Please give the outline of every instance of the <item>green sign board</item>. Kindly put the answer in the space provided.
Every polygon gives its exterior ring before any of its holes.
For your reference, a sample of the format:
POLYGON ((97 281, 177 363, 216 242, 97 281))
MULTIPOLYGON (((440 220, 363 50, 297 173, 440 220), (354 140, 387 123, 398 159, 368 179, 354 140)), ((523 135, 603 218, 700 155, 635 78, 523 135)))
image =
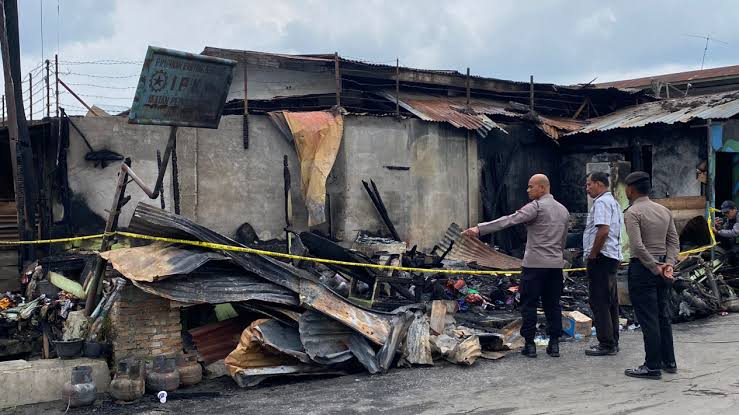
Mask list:
POLYGON ((129 123, 138 124, 212 128, 218 128, 219 123, 233 76, 235 61, 150 46, 147 52, 136 92, 129 116, 129 123))

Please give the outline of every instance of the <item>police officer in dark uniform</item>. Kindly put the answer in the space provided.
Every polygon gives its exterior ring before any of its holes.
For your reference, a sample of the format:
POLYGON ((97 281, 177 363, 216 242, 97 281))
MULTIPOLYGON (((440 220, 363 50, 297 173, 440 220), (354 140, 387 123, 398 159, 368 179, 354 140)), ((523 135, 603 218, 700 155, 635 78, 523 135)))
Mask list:
POLYGON ((638 171, 630 174, 624 179, 627 185, 626 194, 631 204, 624 213, 624 221, 629 239, 631 260, 628 275, 628 285, 630 298, 638 321, 642 330, 646 355, 644 364, 634 369, 625 369, 625 375, 632 377, 654 379, 661 379, 661 370, 676 374, 677 368, 674 351, 668 298, 673 276, 673 269, 679 250, 679 241, 671 211, 665 207, 650 200, 648 196, 651 190, 650 178, 647 173, 638 171))

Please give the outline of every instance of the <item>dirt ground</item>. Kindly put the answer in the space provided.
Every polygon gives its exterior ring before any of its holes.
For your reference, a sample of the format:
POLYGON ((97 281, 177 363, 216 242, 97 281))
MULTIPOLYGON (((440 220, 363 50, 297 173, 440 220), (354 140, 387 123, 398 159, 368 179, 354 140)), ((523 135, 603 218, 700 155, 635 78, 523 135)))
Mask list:
MULTIPOLYGON (((135 404, 124 406, 114 404, 107 398, 99 399, 94 407, 69 410, 69 414, 265 414, 298 415, 321 414, 474 414, 478 415, 509 414, 739 414, 739 313, 674 326, 679 372, 673 375, 665 374, 660 381, 634 379, 623 376, 623 368, 640 364, 644 358, 641 332, 623 332, 620 355, 593 359, 582 354, 588 341, 563 343, 561 359, 550 358, 541 351, 537 360, 514 354, 496 361, 480 360, 470 368, 446 364, 414 369, 395 369, 384 375, 359 375, 279 381, 252 389, 240 389, 228 378, 220 378, 181 392, 212 392, 219 396, 171 400, 162 405, 149 395, 135 404)), ((65 404, 58 402, 0 412, 6 414, 64 414, 65 404)))

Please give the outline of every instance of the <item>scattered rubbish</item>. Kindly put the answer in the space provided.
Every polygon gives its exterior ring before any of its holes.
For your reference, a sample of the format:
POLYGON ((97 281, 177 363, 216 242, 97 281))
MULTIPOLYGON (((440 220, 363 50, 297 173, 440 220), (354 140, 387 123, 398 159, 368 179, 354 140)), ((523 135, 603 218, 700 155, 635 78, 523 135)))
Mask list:
POLYGON ((563 332, 571 337, 576 337, 577 334, 580 338, 590 336, 592 332, 592 319, 578 311, 567 311, 562 313, 562 318, 563 332))
POLYGON ((535 344, 538 346, 547 346, 549 343, 549 337, 544 336, 540 335, 537 335, 534 340, 535 344))
POLYGON ((491 360, 497 360, 502 358, 506 356, 507 354, 506 352, 484 351, 482 351, 480 357, 484 359, 491 360))
POLYGON ((166 403, 168 394, 167 395, 167 391, 160 391, 157 393, 157 397, 159 400, 161 404, 166 403))
POLYGON ((420 311, 415 313, 414 321, 410 325, 404 342, 403 353, 399 365, 409 367, 413 365, 433 365, 433 359, 431 354, 430 331, 430 326, 428 317, 420 311))

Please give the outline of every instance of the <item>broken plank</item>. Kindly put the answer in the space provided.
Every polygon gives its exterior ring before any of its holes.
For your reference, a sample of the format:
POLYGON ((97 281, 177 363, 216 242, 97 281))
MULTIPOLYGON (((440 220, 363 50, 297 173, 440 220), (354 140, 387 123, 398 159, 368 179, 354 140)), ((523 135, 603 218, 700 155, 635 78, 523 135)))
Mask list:
POLYGON ((445 322, 445 317, 447 313, 447 305, 441 300, 436 300, 432 302, 430 322, 430 328, 433 334, 442 334, 444 330, 445 322))

